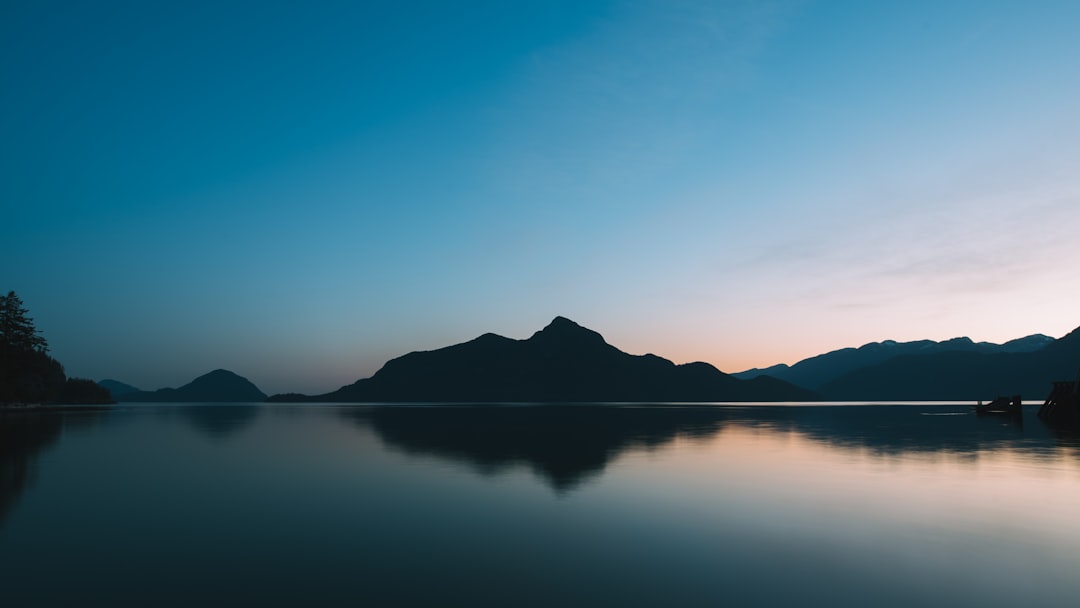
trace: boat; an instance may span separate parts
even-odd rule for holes
[[[985,404],[980,400],[975,407],[977,415],[997,415],[1022,416],[1022,401],[1020,395],[1015,395],[1011,397],[999,396],[989,403]]]

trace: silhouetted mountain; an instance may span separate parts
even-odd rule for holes
[[[802,360],[791,366],[781,364],[763,369],[753,369],[733,374],[736,378],[747,379],[768,375],[815,391],[840,377],[860,369],[877,365],[894,358],[904,356],[959,352],[991,354],[1002,353],[1022,353],[1038,351],[1053,342],[1053,338],[1040,334],[1036,334],[1007,342],[1001,345],[987,342],[973,342],[970,338],[962,337],[939,342],[928,340],[905,342],[886,341],[869,343],[858,348],[845,348]]]
[[[899,356],[878,364],[851,371],[823,385],[819,391],[829,399],[846,400],[961,400],[990,399],[998,395],[1020,394],[1028,398],[1041,398],[1049,393],[1053,380],[1075,379],[1080,362],[1080,328],[1040,349],[1029,352],[998,352],[994,353],[953,351]]]
[[[1008,341],[1000,346],[1001,352],[1013,353],[1028,352],[1034,352],[1043,349],[1055,341],[1052,337],[1042,334],[1034,334],[1029,336]],[[980,345],[991,344],[982,341]]]
[[[328,394],[305,399],[312,401],[347,402],[445,402],[468,403],[514,402],[573,402],[768,401],[810,400],[817,397],[810,392],[769,377],[743,382],[703,362],[679,365],[655,355],[629,355],[606,343],[601,335],[562,317],[556,317],[549,325],[526,340],[516,340],[488,333],[468,342],[431,351],[414,352],[389,361],[372,376]],[[276,401],[299,400],[297,395],[284,395],[271,398]]]
[[[113,397],[116,398],[124,394],[137,392],[141,392],[141,389],[125,383],[110,379],[105,379],[98,382],[98,384],[110,392]]]
[[[150,392],[146,391],[130,392],[115,396],[118,401],[127,402],[260,402],[266,400],[266,395],[247,379],[227,370],[219,369],[199,377],[190,383],[179,388],[165,388]]]

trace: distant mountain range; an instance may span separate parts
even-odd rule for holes
[[[751,379],[765,374],[809,389],[816,390],[849,373],[859,369],[879,364],[896,357],[926,355],[947,352],[972,352],[988,354],[1001,353],[1034,352],[1054,342],[1052,338],[1041,333],[1009,341],[1000,345],[987,342],[975,342],[965,336],[940,342],[925,340],[906,342],[886,341],[869,343],[857,348],[844,348],[802,360],[791,366],[780,364],[762,369],[754,369],[731,374],[742,379]]]
[[[250,381],[228,370],[218,369],[202,376],[179,388],[164,388],[154,391],[125,390],[135,388],[117,381],[102,381],[98,383],[111,391],[116,387],[122,392],[112,392],[114,399],[121,402],[263,402],[268,397]]]
[[[846,348],[805,359],[791,366],[781,365],[727,375],[709,364],[698,362],[679,365],[655,355],[630,355],[607,343],[602,336],[563,317],[558,318],[526,340],[516,340],[489,333],[467,342],[435,350],[415,352],[390,360],[372,376],[328,393],[312,396],[291,393],[271,396],[269,401],[370,403],[433,402],[462,403],[525,402],[581,402],[840,401],[989,400],[999,395],[1021,395],[1029,399],[1040,399],[1049,393],[1053,381],[1076,378],[1080,361],[1080,328],[1057,340],[1038,334],[999,344],[957,338],[945,341],[875,342],[856,348]],[[99,382],[120,402],[260,402],[268,397],[250,381],[227,370],[216,370],[178,388],[143,391],[114,379]]]
[[[1058,340],[1039,334],[1010,341],[1000,345],[983,342],[976,343],[967,338],[958,338],[942,342],[924,341],[901,343],[890,341],[870,343],[859,348],[842,349],[800,361],[792,366],[781,365],[733,374],[744,379],[772,376],[818,392],[826,399],[879,401],[898,400],[958,400],[991,399],[998,395],[1020,394],[1030,399],[1039,399],[1048,394],[1053,381],[1074,378],[1080,365],[1080,328]]]
[[[1019,394],[1030,399],[1042,399],[1049,394],[1053,381],[1076,379],[1080,363],[1080,328],[1038,350],[1027,352],[1001,352],[993,353],[953,351],[901,356],[853,371],[823,385],[819,391],[828,398],[840,400],[860,399],[875,400],[936,400],[991,399],[996,396]]]
[[[115,400],[118,396],[130,393],[141,392],[141,389],[119,381],[110,379],[105,379],[98,382],[98,385],[108,390]]]
[[[677,364],[654,355],[630,355],[608,344],[601,335],[562,317],[556,317],[549,325],[526,340],[516,340],[489,333],[468,342],[431,351],[414,352],[389,361],[372,376],[327,394],[312,396],[294,394],[274,395],[272,401],[357,402],[440,402],[463,403],[518,402],[625,402],[792,401],[816,399],[815,393],[771,377],[739,380],[706,363]]]

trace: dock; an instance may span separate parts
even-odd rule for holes
[[[1076,381],[1055,381],[1051,392],[1039,410],[1038,417],[1048,423],[1056,425],[1080,427],[1080,372]]]

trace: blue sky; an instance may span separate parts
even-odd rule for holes
[[[597,330],[624,351],[711,362],[727,372],[784,362],[867,341],[955,337],[1000,341],[1036,332],[1060,336],[1079,325],[1080,261],[1080,111],[1080,5],[1070,2],[448,2],[295,2],[36,2],[0,6],[1,289],[19,292],[70,375],[124,380],[145,388],[177,385],[216,367],[232,368],[268,391],[323,392],[372,374],[388,357],[466,340],[488,331],[523,339],[559,314]]]

